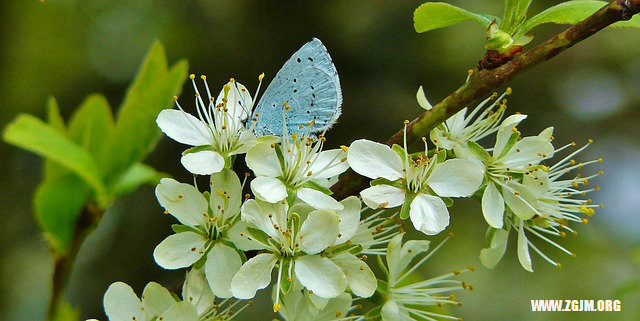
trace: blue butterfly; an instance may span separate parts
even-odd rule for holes
[[[341,113],[342,95],[337,71],[327,50],[319,39],[314,38],[294,53],[278,72],[265,91],[253,112],[251,119],[257,119],[253,130],[257,136],[270,135],[283,136],[283,117],[289,134],[303,131],[311,133],[320,133],[328,129],[334,124]],[[285,105],[291,109],[285,111]]]

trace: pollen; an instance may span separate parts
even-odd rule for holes
[[[592,144],[594,141],[591,139],[589,139],[588,142],[590,144]]]
[[[467,267],[470,271],[474,272],[472,271],[475,271],[475,267],[470,265]]]
[[[277,312],[281,309],[281,305],[276,303],[274,303],[273,307],[273,311],[276,312]]]
[[[313,175],[312,171],[308,171],[307,174],[308,178],[309,177]]]
[[[473,75],[474,71],[473,69],[469,69],[468,72],[468,74],[469,76]]]
[[[404,122],[402,122],[406,125],[409,124],[409,120],[404,120]]]
[[[456,275],[458,275],[462,272],[459,270],[453,270],[453,273]]]
[[[340,148],[345,152],[349,151],[348,150],[348,147],[344,145],[341,145]]]
[[[584,224],[588,224],[589,220],[587,218],[583,218],[582,221]]]
[[[181,199],[179,200],[183,199],[184,196],[182,194],[179,194],[177,195],[178,199]]]
[[[510,87],[509,86],[506,90],[506,95],[511,95],[512,93],[512,88]]]
[[[190,74],[189,77],[191,80],[195,79],[195,74]]]
[[[258,78],[259,81],[262,81],[264,78],[265,74],[263,73],[261,73]]]
[[[177,101],[178,100],[178,96],[176,94],[175,96],[174,94],[173,99]]]
[[[512,130],[514,133],[517,132],[517,128],[515,127],[513,127]]]
[[[598,162],[602,163],[603,162],[603,158],[598,158]]]
[[[206,78],[206,75],[202,75],[199,77],[203,80],[206,80],[207,76]]]

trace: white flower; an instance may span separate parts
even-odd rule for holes
[[[520,138],[520,133],[515,127],[526,118],[526,115],[516,114],[508,117],[501,123],[497,131],[495,146],[489,152],[473,141],[468,142],[469,158],[474,158],[483,162],[487,179],[482,198],[482,212],[485,219],[492,228],[502,228],[505,209],[505,202],[513,199],[522,200],[529,197],[529,193],[521,187],[519,183],[513,180],[513,175],[522,175],[529,168],[538,164],[543,160],[553,156],[554,148],[551,142],[553,128],[547,128],[536,136]],[[523,208],[523,210],[530,212],[530,209]],[[529,216],[522,212],[517,212]]]
[[[284,293],[288,292],[293,281],[297,281],[319,298],[328,299],[340,296],[348,285],[354,294],[365,297],[372,295],[376,287],[375,277],[367,265],[355,256],[347,252],[334,253],[332,249],[341,247],[338,245],[331,247],[343,236],[347,239],[357,231],[353,227],[353,216],[359,216],[360,208],[359,201],[355,196],[341,201],[343,211],[335,212],[330,210],[314,209],[302,202],[290,208],[285,201],[271,203],[259,200],[247,200],[242,208],[242,217],[249,225],[243,234],[253,245],[252,249],[266,251],[250,259],[243,265],[233,279],[231,285],[231,291],[235,297],[242,299],[252,298],[258,289],[263,289],[271,283],[271,270],[278,265],[274,311],[280,310],[280,290]]]
[[[387,272],[388,278],[379,289],[386,299],[379,313],[383,321],[391,321],[424,319],[428,320],[441,319],[458,319],[453,317],[430,311],[429,307],[436,305],[447,304],[458,305],[460,304],[451,293],[468,287],[462,282],[450,279],[450,278],[463,272],[472,271],[472,266],[462,270],[458,270],[428,279],[415,282],[407,282],[406,278],[428,260],[446,241],[448,237],[429,253],[424,256],[415,264],[411,264],[413,260],[428,250],[430,242],[425,240],[410,240],[402,244],[403,234],[398,234],[389,242],[386,257],[386,267],[381,264],[381,268]]]
[[[391,208],[403,205],[399,216],[403,219],[409,216],[415,228],[428,235],[436,235],[449,225],[449,214],[445,202],[439,197],[463,197],[472,195],[481,185],[484,174],[484,166],[478,160],[455,159],[439,162],[436,155],[433,159],[426,156],[428,152],[425,139],[425,153],[410,157],[406,151],[406,139],[404,149],[396,145],[393,150],[386,145],[362,139],[352,143],[348,150],[348,162],[352,169],[361,175],[377,180],[372,182],[372,186],[362,191],[361,195],[365,204],[374,209],[379,208]]]
[[[174,225],[176,233],[168,237],[157,246],[154,251],[154,258],[159,265],[167,269],[175,269],[187,267],[205,258],[204,270],[211,288],[216,296],[226,298],[231,296],[229,289],[232,278],[242,265],[242,260],[238,250],[227,244],[233,243],[233,226],[240,211],[242,186],[236,174],[227,168],[211,176],[211,191],[209,200],[192,185],[180,183],[172,179],[164,178],[156,188],[156,195],[161,205],[183,225]]]
[[[288,135],[285,128],[281,143],[258,143],[249,150],[246,157],[247,166],[255,173],[256,177],[251,183],[251,188],[256,197],[271,203],[278,202],[289,197],[290,205],[295,197],[319,209],[342,210],[342,205],[330,196],[330,190],[323,185],[327,179],[339,175],[347,169],[346,154],[342,149],[327,150],[323,151],[324,137],[315,138],[306,133]]]
[[[572,222],[588,223],[588,219],[581,215],[590,216],[594,214],[594,208],[601,206],[592,203],[591,199],[580,199],[573,196],[584,196],[588,193],[598,190],[598,186],[580,191],[580,186],[586,186],[592,178],[603,174],[602,170],[593,175],[584,177],[579,174],[569,179],[562,178],[569,172],[587,165],[603,161],[600,159],[579,163],[571,158],[586,148],[588,143],[552,166],[534,165],[526,169],[518,182],[509,181],[503,190],[504,200],[510,212],[514,213],[514,217],[509,219],[507,226],[503,229],[491,231],[489,237],[491,241],[490,247],[482,250],[480,258],[485,266],[492,267],[500,260],[505,250],[509,231],[512,227],[518,234],[517,244],[519,261],[526,271],[533,271],[529,250],[531,248],[548,262],[559,267],[560,263],[548,257],[527,238],[526,233],[537,237],[563,252],[574,257],[575,253],[569,251],[549,238],[566,236],[566,232],[575,233],[568,225]],[[557,152],[576,144],[572,143],[558,149]]]
[[[477,141],[497,131],[499,123],[503,116],[506,109],[506,99],[502,100],[505,96],[511,94],[511,90],[509,87],[506,92],[499,97],[496,92],[475,107],[469,115],[466,115],[467,108],[464,108],[441,124],[430,132],[430,138],[437,147],[454,151],[458,157],[462,157],[467,154],[467,141]]]
[[[161,111],[157,118],[157,124],[166,135],[180,143],[196,147],[184,151],[181,161],[182,165],[191,173],[201,175],[208,175],[219,171],[231,162],[230,157],[246,152],[257,141],[252,129],[254,122],[248,120],[254,105],[254,101],[245,86],[232,79],[223,88],[215,101],[206,82],[206,77],[202,76],[206,89],[207,97],[203,99],[195,83],[195,75],[190,75],[195,92],[195,100],[198,117],[197,118],[184,111],[178,103],[175,96],[176,104],[179,110],[167,109]],[[258,79],[262,80],[263,74]]]
[[[164,320],[175,320],[194,321],[198,320],[198,315],[193,305],[187,302],[180,302],[175,299],[168,290],[156,283],[152,282],[147,285],[143,291],[142,300],[139,299],[131,287],[122,282],[116,282],[110,285],[104,296],[103,304],[109,320],[116,321],[132,320],[141,321]]]

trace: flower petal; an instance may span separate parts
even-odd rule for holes
[[[208,215],[208,206],[207,201],[203,195],[192,185],[181,183],[169,178],[163,178],[157,186],[155,190],[155,194],[159,202],[166,210],[183,224],[191,226],[204,225],[205,221],[203,214]]]
[[[222,298],[228,298],[232,296],[230,289],[231,283],[233,278],[242,265],[242,261],[238,253],[232,248],[220,242],[216,242],[207,255],[207,260],[204,268],[209,285],[215,296]]]
[[[236,173],[229,169],[222,169],[222,170],[212,175],[210,181],[211,186],[210,201],[210,207],[214,214],[214,216],[223,216],[218,218],[219,219],[225,220],[239,213],[242,202],[242,186]]]
[[[233,278],[230,290],[234,297],[241,299],[249,299],[254,297],[257,290],[265,288],[270,284],[272,271],[278,259],[272,254],[268,253],[259,254],[244,263],[238,272]]]
[[[537,214],[539,214],[536,209],[538,205],[538,202],[535,196],[527,187],[520,184],[510,183],[507,188],[503,187],[503,194],[504,200],[509,209],[520,218],[524,220],[530,219]]]
[[[338,296],[343,293],[346,287],[347,283],[346,277],[339,267],[328,258],[317,255],[309,255],[296,258],[294,270],[296,276],[302,285],[313,292],[314,294],[323,298],[333,298]]]
[[[149,320],[159,315],[166,310],[176,303],[176,301],[169,291],[165,288],[159,284],[154,282],[148,283],[143,292],[142,299],[142,308],[145,320]]]
[[[334,244],[339,234],[338,224],[338,217],[333,211],[325,210],[316,210],[311,212],[305,221],[303,222],[297,237],[296,243],[300,244],[299,249],[308,254],[315,254],[320,252]]]
[[[169,137],[180,143],[193,146],[209,145],[212,144],[211,134],[207,125],[197,118],[189,114],[179,110],[169,109],[165,109],[160,112],[156,120],[156,122],[160,129]]]
[[[192,321],[197,321],[198,317],[197,313],[193,305],[186,301],[182,301],[175,304],[170,308],[162,313],[156,320],[164,320],[169,321],[169,320]]]
[[[258,199],[264,200],[271,203],[275,203],[281,201],[287,197],[287,191],[284,183],[277,178],[273,177],[263,176],[259,176],[252,180],[250,185],[253,192]]]
[[[140,300],[136,295],[130,286],[122,282],[115,282],[109,286],[104,296],[103,303],[105,311],[109,319],[114,321],[119,320],[142,320],[142,309],[141,311],[142,304]]]
[[[449,224],[449,214],[445,203],[438,197],[425,194],[418,194],[414,199],[410,206],[410,218],[415,228],[420,231],[428,235],[435,235],[444,230]]]
[[[496,134],[496,141],[494,147],[493,154],[494,158],[500,156],[503,152],[513,132],[513,128],[514,128],[523,120],[528,116],[521,114],[516,114],[508,117],[504,119],[499,128]]]
[[[503,256],[505,252],[507,247],[507,243],[509,232],[503,229],[492,229],[493,233],[491,236],[490,244],[489,247],[482,249],[480,253],[479,258],[482,264],[487,268],[492,269],[500,260]]]
[[[246,157],[246,162],[248,167],[254,172],[256,176],[264,176],[277,177],[282,175],[281,166],[275,150],[270,143],[258,143],[248,150]]]
[[[347,279],[347,283],[352,292],[356,295],[365,298],[373,295],[377,287],[377,281],[375,275],[366,263],[352,254],[348,253],[343,253],[331,259],[333,262],[341,268]]]
[[[490,181],[487,185],[483,194],[482,199],[482,212],[485,219],[490,226],[497,229],[502,228],[503,224],[503,220],[505,207],[504,200],[501,194],[498,190],[494,183]]]
[[[241,210],[242,220],[252,224],[270,236],[275,239],[279,239],[279,233],[275,230],[274,225],[275,224],[280,227],[284,227],[286,230],[287,215],[288,205],[284,202],[270,203],[258,200],[248,199],[243,205]]]
[[[360,219],[361,201],[357,196],[351,196],[339,202],[344,206],[344,209],[335,213],[338,215],[339,221],[338,230],[339,228],[339,236],[334,244],[341,244],[349,240],[356,232],[358,228]]]
[[[153,256],[157,264],[166,269],[175,269],[187,267],[198,261],[203,256],[206,249],[205,247],[207,240],[203,235],[188,231],[171,235],[163,240],[154,250]]]
[[[348,293],[343,293],[337,297],[329,300],[325,308],[321,310],[314,320],[319,320],[324,321],[335,320],[339,317],[347,317],[347,313],[351,307],[352,301],[352,296]],[[300,320],[305,320],[304,318]]]
[[[393,300],[387,300],[382,307],[381,312],[381,316],[383,321],[400,321],[400,313],[399,308],[395,301]]]
[[[399,206],[403,204],[405,199],[405,191],[401,189],[388,185],[376,185],[363,190],[360,194],[362,198],[364,203],[368,206],[373,209],[386,208],[391,208]]]
[[[530,272],[533,272],[532,266],[532,262],[530,257],[528,245],[528,241],[524,232],[524,224],[521,220],[520,226],[518,230],[517,251],[517,255],[520,263],[524,269]]]
[[[197,152],[184,154],[181,158],[181,162],[184,167],[191,173],[199,175],[209,175],[213,173],[219,172],[224,166],[225,161],[223,157],[217,152],[210,150],[205,150]]]
[[[194,307],[199,316],[207,311],[210,307],[214,305],[215,298],[209,286],[205,276],[204,269],[191,269],[187,274],[182,290],[182,296],[185,301],[189,301]]]
[[[308,170],[308,171],[312,172],[313,179],[326,179],[341,174],[349,168],[349,164],[346,160],[346,153],[340,149],[321,151],[312,162]]]
[[[451,159],[435,166],[426,183],[432,188],[434,192],[440,196],[447,197],[464,197],[472,195],[480,186],[484,177],[485,167],[483,163],[477,160],[459,159]]]
[[[314,189],[308,188],[299,188],[297,192],[297,197],[301,200],[317,209],[342,210],[344,206],[332,197],[320,191]]]
[[[349,165],[353,170],[361,175],[374,179],[382,177],[392,181],[399,179],[403,177],[403,162],[399,155],[389,147],[390,146],[367,140],[361,139],[353,142],[349,148],[347,153],[347,157]]]

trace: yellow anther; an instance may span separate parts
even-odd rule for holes
[[[573,141],[572,140],[571,145],[575,147],[577,145],[575,141]]]
[[[178,97],[179,96],[174,95],[173,98],[173,99],[177,101]]]
[[[506,92],[505,91],[506,95],[508,95],[512,94],[512,89],[511,87],[507,87]]]
[[[588,139],[588,143],[591,144],[594,142],[592,139]]]
[[[474,272],[472,271],[475,271],[475,267],[470,265],[467,267],[470,271]]]
[[[572,159],[569,161],[571,165],[575,165],[576,163],[576,161]]]
[[[265,75],[264,73],[261,73],[258,78],[259,81],[262,81]]]
[[[292,139],[294,139],[294,140],[298,138],[298,133],[295,133],[291,135]]]
[[[556,139],[555,138],[552,134],[550,137],[550,141],[551,139],[552,141]]]
[[[404,124],[406,125],[409,124],[409,120],[404,120]]]
[[[184,196],[182,194],[179,194],[177,195],[178,199],[181,199],[179,200],[183,199]]]
[[[229,82],[235,82],[235,79],[234,78],[230,78]]]
[[[190,74],[189,78],[192,80],[195,79],[195,74]]]
[[[598,171],[599,176],[600,175],[604,175],[604,171],[603,170],[599,170],[601,171]]]
[[[458,275],[462,272],[459,270],[453,270],[453,273],[456,275]]]
[[[571,253],[572,257],[575,258],[577,257],[576,253]]]
[[[273,306],[273,310],[274,312],[278,312],[281,308],[281,305],[276,303],[274,303]]]
[[[595,187],[594,185],[594,190],[598,191],[599,189],[600,191],[600,188],[597,184]]]
[[[589,220],[587,218],[583,218],[582,221],[584,224],[588,224]]]
[[[512,130],[513,132],[517,132],[517,128],[515,127],[513,127]]]
[[[598,162],[602,163],[603,162],[603,158],[598,158]]]
[[[348,151],[348,147],[344,145],[342,145],[339,147],[343,150],[341,151],[347,152]]]
[[[202,75],[199,77],[203,80],[206,80],[207,76],[206,78],[206,75]]]
[[[313,175],[312,171],[308,171],[307,174],[308,178],[309,177]]]
[[[337,311],[336,309],[336,315],[335,313],[336,318],[339,318],[342,314],[342,312],[338,309]]]
[[[558,262],[557,265],[558,268],[562,268],[563,267],[561,263]]]
[[[474,72],[474,70],[473,69],[469,69],[468,71],[468,75],[471,76]]]

